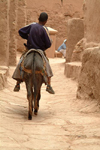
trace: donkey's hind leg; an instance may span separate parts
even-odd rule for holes
[[[33,106],[33,94],[32,89],[31,80],[28,81],[28,80],[24,83],[26,83],[27,95],[27,97],[29,104],[28,119],[31,120],[32,120],[32,116]]]
[[[41,96],[40,91],[40,89],[37,96],[37,108],[34,109],[34,114],[37,115],[39,107],[39,101]]]

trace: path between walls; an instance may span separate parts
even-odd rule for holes
[[[21,90],[17,93],[13,92],[13,88],[16,82],[9,75],[8,80],[8,84],[6,88],[0,92],[0,150],[7,150],[5,149],[12,150],[100,150],[100,112],[99,107],[96,101],[86,100],[82,100],[76,99],[77,83],[76,81],[71,79],[64,76],[64,70],[65,60],[62,58],[56,58],[54,59],[50,59],[50,62],[54,75],[52,78],[52,85],[56,93],[54,96],[50,94],[45,91],[46,87],[44,84],[41,91],[42,95],[40,102],[40,106],[38,115],[36,116],[33,115],[33,118],[30,122],[27,118],[28,109],[28,105],[26,93],[25,84],[21,84]],[[13,73],[14,68],[10,70],[10,75]]]

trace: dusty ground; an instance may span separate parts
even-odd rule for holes
[[[69,79],[64,76],[64,65],[65,61],[61,58],[57,58],[53,59],[49,59],[53,70],[54,76],[52,79],[52,85],[56,93],[54,96],[50,94],[45,91],[46,87],[44,84],[42,87],[42,97],[40,101],[40,107],[38,115],[36,116],[33,115],[33,118],[30,122],[27,118],[28,106],[26,95],[25,83],[21,84],[21,90],[17,93],[13,92],[13,88],[15,84],[15,82],[9,75],[7,88],[1,91],[0,92],[0,150],[100,150],[100,112],[98,103],[95,101],[86,100],[82,100],[76,99],[77,82],[73,80]],[[14,68],[9,71],[11,75]]]

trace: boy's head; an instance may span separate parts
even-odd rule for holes
[[[44,12],[42,12],[39,17],[38,19],[40,23],[41,21],[44,25],[47,21],[48,19],[48,14]]]

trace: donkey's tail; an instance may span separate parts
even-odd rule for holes
[[[35,75],[35,52],[33,52],[33,56],[32,67],[32,81],[34,87]]]
[[[33,89],[34,93],[33,91],[34,95],[33,94],[34,99],[33,97],[34,100],[34,109],[37,109],[37,98],[36,100],[37,88],[36,80],[35,69],[35,52],[33,52],[33,56],[32,69],[32,79]]]

